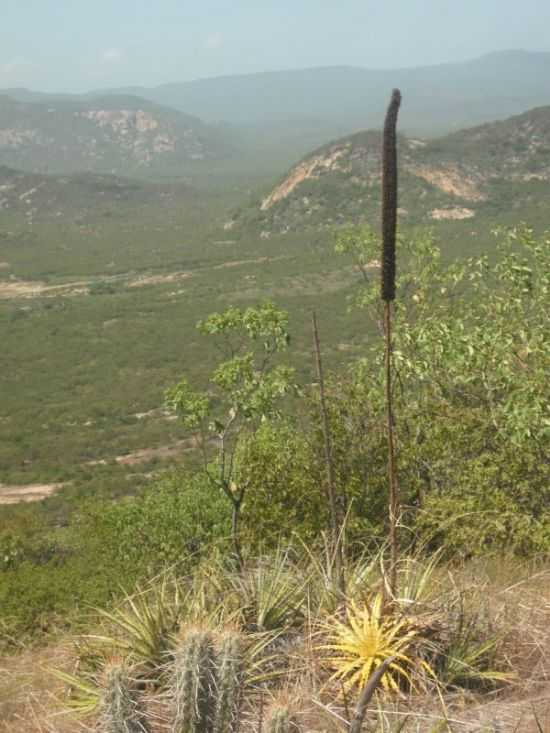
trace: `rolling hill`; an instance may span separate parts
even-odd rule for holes
[[[413,225],[446,219],[473,219],[480,213],[496,213],[530,204],[546,205],[550,191],[550,107],[540,107],[501,122],[489,123],[431,140],[403,136],[399,137],[401,218]],[[236,213],[235,221],[257,224],[265,233],[295,231],[306,228],[325,228],[360,221],[377,221],[380,196],[380,163],[381,137],[378,131],[364,131],[338,140],[318,149],[303,159],[269,192],[252,207]]]
[[[71,98],[46,98],[41,101],[23,101],[4,95],[0,97],[0,164],[27,171],[59,173],[72,173],[76,171],[89,171],[122,175],[185,175],[187,166],[227,156],[228,149],[219,132],[192,116],[131,96],[107,96],[86,100]]]

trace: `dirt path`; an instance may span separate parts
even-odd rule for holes
[[[201,271],[208,270],[218,270],[228,268],[234,268],[246,265],[255,264],[260,265],[289,258],[285,256],[270,257],[264,256],[259,258],[239,260],[233,260],[203,268],[195,272],[187,271],[179,271],[155,274],[146,274],[124,273],[116,275],[107,275],[52,285],[40,280],[28,280],[18,279],[0,280],[0,300],[33,298],[38,297],[67,297],[81,295],[89,295],[94,285],[114,284],[119,283],[128,288],[134,288],[177,283],[192,277]],[[0,263],[0,270],[3,265],[9,263]]]
[[[0,484],[0,505],[34,502],[42,500],[52,495],[63,487],[62,483],[44,484],[16,485],[12,486]]]

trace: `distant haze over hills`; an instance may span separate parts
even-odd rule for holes
[[[391,89],[399,85],[404,95],[401,124],[408,131],[421,134],[447,131],[519,113],[533,107],[550,103],[550,53],[509,51],[489,54],[467,62],[424,67],[386,70],[373,70],[351,67],[331,67],[222,77],[154,87],[112,90],[114,94],[131,93],[197,116],[207,121],[224,121],[236,124],[254,124],[278,121],[318,120],[338,126],[346,125],[350,131],[379,125]]]
[[[53,171],[77,170],[110,171],[126,175],[140,173],[186,175],[190,162],[205,161],[200,170],[212,171],[213,161],[232,158],[229,176],[239,173],[238,167],[267,176],[277,176],[294,161],[318,146],[362,129],[379,129],[392,87],[400,86],[404,99],[400,120],[401,133],[430,137],[519,114],[526,110],[550,104],[550,53],[508,51],[489,54],[467,62],[405,69],[377,70],[341,66],[221,77],[159,86],[104,90],[83,95],[52,95],[21,89],[8,89],[0,100],[0,163],[29,170],[50,163]],[[27,134],[25,145],[15,145],[8,131],[17,116],[20,127],[40,117],[49,132],[40,139],[54,142],[36,146]],[[126,123],[114,113],[136,108],[144,113],[138,122],[131,114]],[[153,116],[159,126],[153,130],[136,129],[153,124]],[[104,110],[110,114],[92,118],[88,114]],[[48,121],[47,106],[55,107],[56,113]],[[20,105],[15,115],[14,100]]]

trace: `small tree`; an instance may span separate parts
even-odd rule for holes
[[[196,325],[201,334],[218,336],[224,357],[209,377],[210,389],[202,392],[194,391],[185,377],[166,393],[166,405],[178,415],[186,427],[197,429],[205,473],[212,487],[223,492],[230,502],[232,515],[232,541],[236,559],[242,566],[242,553],[239,538],[239,519],[248,484],[239,480],[238,451],[241,442],[257,431],[262,422],[279,414],[281,400],[293,387],[293,370],[286,365],[273,365],[273,360],[277,353],[286,350],[289,342],[288,315],[269,301],[260,305],[242,310],[232,306],[222,313],[214,313]],[[211,461],[213,449],[216,460]]]

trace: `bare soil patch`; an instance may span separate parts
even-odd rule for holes
[[[13,486],[0,484],[0,504],[10,504],[34,502],[42,500],[52,495],[63,487],[63,483],[56,483],[54,484],[36,484]]]
[[[174,458],[183,453],[197,448],[197,442],[195,438],[188,438],[169,445],[156,448],[145,448],[123,455],[116,457],[116,462],[120,465],[125,465],[132,466],[156,460],[164,460]]]
[[[272,261],[274,258],[264,256],[259,258],[242,260],[238,260],[228,261],[215,266],[211,269],[217,270],[227,268],[237,267],[249,264],[261,264]]]
[[[186,279],[192,276],[191,272],[182,271],[161,275],[141,276],[128,281],[127,286],[131,288],[178,282]]]
[[[456,220],[469,219],[475,217],[475,212],[471,209],[464,207],[455,207],[453,208],[435,209],[431,211],[431,218],[437,220]]]
[[[90,281],[80,281],[57,285],[49,285],[41,281],[10,280],[8,281],[0,281],[0,299],[32,298],[42,296],[50,297],[63,296],[85,295],[89,293],[89,289]]]
[[[46,287],[45,283],[38,281],[4,281],[0,282],[0,298],[4,299],[19,298],[34,297],[42,293]]]

